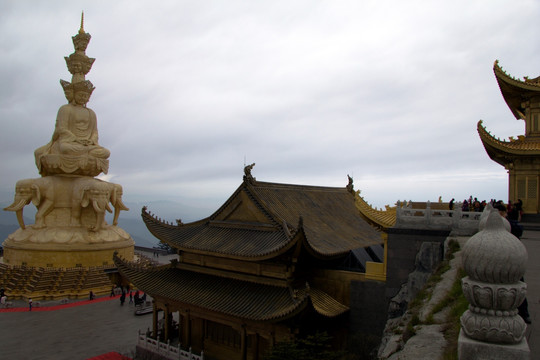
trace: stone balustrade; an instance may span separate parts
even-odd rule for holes
[[[414,208],[411,206],[398,202],[396,212],[396,221],[395,228],[410,228],[419,229],[442,230],[451,230],[456,235],[471,235],[477,232],[482,212],[468,212],[462,211],[460,202],[455,204],[455,210],[444,210],[433,208],[428,200],[424,209]]]
[[[162,359],[179,360],[204,360],[204,351],[199,355],[194,354],[190,347],[188,351],[181,349],[181,345],[174,346],[170,345],[170,342],[164,343],[158,340],[150,338],[139,330],[138,338],[137,343],[137,347],[157,355]]]

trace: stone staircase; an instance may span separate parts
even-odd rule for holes
[[[0,287],[4,288],[5,292],[9,299],[16,299],[51,300],[66,298],[75,299],[88,297],[91,290],[96,296],[109,294],[112,284],[108,276],[104,270],[109,267],[98,267],[84,268],[80,267],[72,268],[38,268],[22,266],[9,266],[5,264],[0,264]]]

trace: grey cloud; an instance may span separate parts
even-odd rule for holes
[[[345,187],[347,174],[354,173],[356,187],[377,206],[408,198],[423,200],[450,197],[459,193],[490,193],[503,199],[507,191],[505,170],[488,158],[476,133],[476,122],[482,118],[490,131],[502,137],[523,133],[522,123],[513,119],[501,96],[491,68],[497,57],[513,76],[538,75],[539,46],[535,43],[539,5],[528,3],[486,7],[482,1],[459,1],[449,4],[415,2],[384,4],[354,1],[341,3],[277,1],[250,3],[232,1],[199,3],[164,1],[152,6],[143,1],[95,2],[47,2],[47,6],[7,0],[0,14],[1,46],[5,54],[0,62],[0,120],[4,129],[0,135],[0,151],[5,159],[0,166],[0,189],[13,189],[17,179],[37,175],[32,150],[48,142],[52,134],[57,108],[65,102],[58,79],[71,79],[62,58],[72,52],[71,36],[78,30],[80,10],[85,9],[85,29],[93,36],[86,53],[97,60],[87,77],[97,87],[88,106],[97,112],[101,144],[111,150],[110,165],[111,180],[123,184],[126,198],[157,200],[181,196],[205,199],[207,206],[216,208],[241,182],[244,161],[258,163],[253,173],[259,180]],[[503,21],[509,17],[519,17],[519,23]]]

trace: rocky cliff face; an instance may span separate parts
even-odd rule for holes
[[[389,316],[378,352],[378,358],[391,360],[422,359],[437,359],[442,358],[444,350],[447,345],[444,332],[449,326],[449,306],[445,306],[445,300],[450,292],[458,274],[461,263],[461,253],[458,247],[450,243],[463,245],[469,237],[449,237],[445,242],[445,254],[450,255],[440,266],[439,243],[424,243],[417,256],[415,264],[415,269],[409,276],[408,281],[391,301],[389,308]]]

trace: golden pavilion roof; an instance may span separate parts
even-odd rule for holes
[[[396,207],[391,207],[387,205],[385,210],[379,209],[373,207],[360,195],[360,191],[355,192],[355,204],[358,210],[363,217],[370,223],[380,229],[385,229],[390,228],[394,226],[396,222]]]
[[[168,224],[152,215],[143,207],[142,216],[150,232],[160,240],[177,249],[192,252],[255,261],[271,258],[284,253],[300,242],[312,254],[318,257],[327,258],[345,255],[354,249],[383,244],[380,233],[361,216],[356,208],[354,192],[347,187],[343,188],[282,184],[256,181],[253,177],[244,177],[244,181],[229,199],[210,217],[188,224]]]
[[[152,268],[144,268],[133,265],[120,258],[115,254],[114,261],[120,273],[125,276],[138,288],[154,297],[158,297],[182,305],[187,305],[204,310],[244,319],[259,321],[279,321],[292,317],[309,308],[326,317],[336,317],[346,312],[350,309],[320,289],[311,289],[307,283],[300,287],[294,288],[290,286],[277,286],[235,279],[176,268],[174,263],[164,266]]]
[[[524,110],[524,102],[533,97],[540,96],[540,77],[530,79],[524,76],[524,80],[520,80],[507,74],[496,60],[493,69],[501,92],[506,102],[516,119],[525,119]]]
[[[528,138],[524,136],[520,136],[516,139],[511,137],[509,141],[502,140],[493,136],[483,125],[482,119],[477,124],[477,130],[488,155],[495,161],[504,166],[507,163],[511,162],[515,156],[524,156],[522,155],[536,156],[540,155],[540,142],[538,142],[537,138]]]

